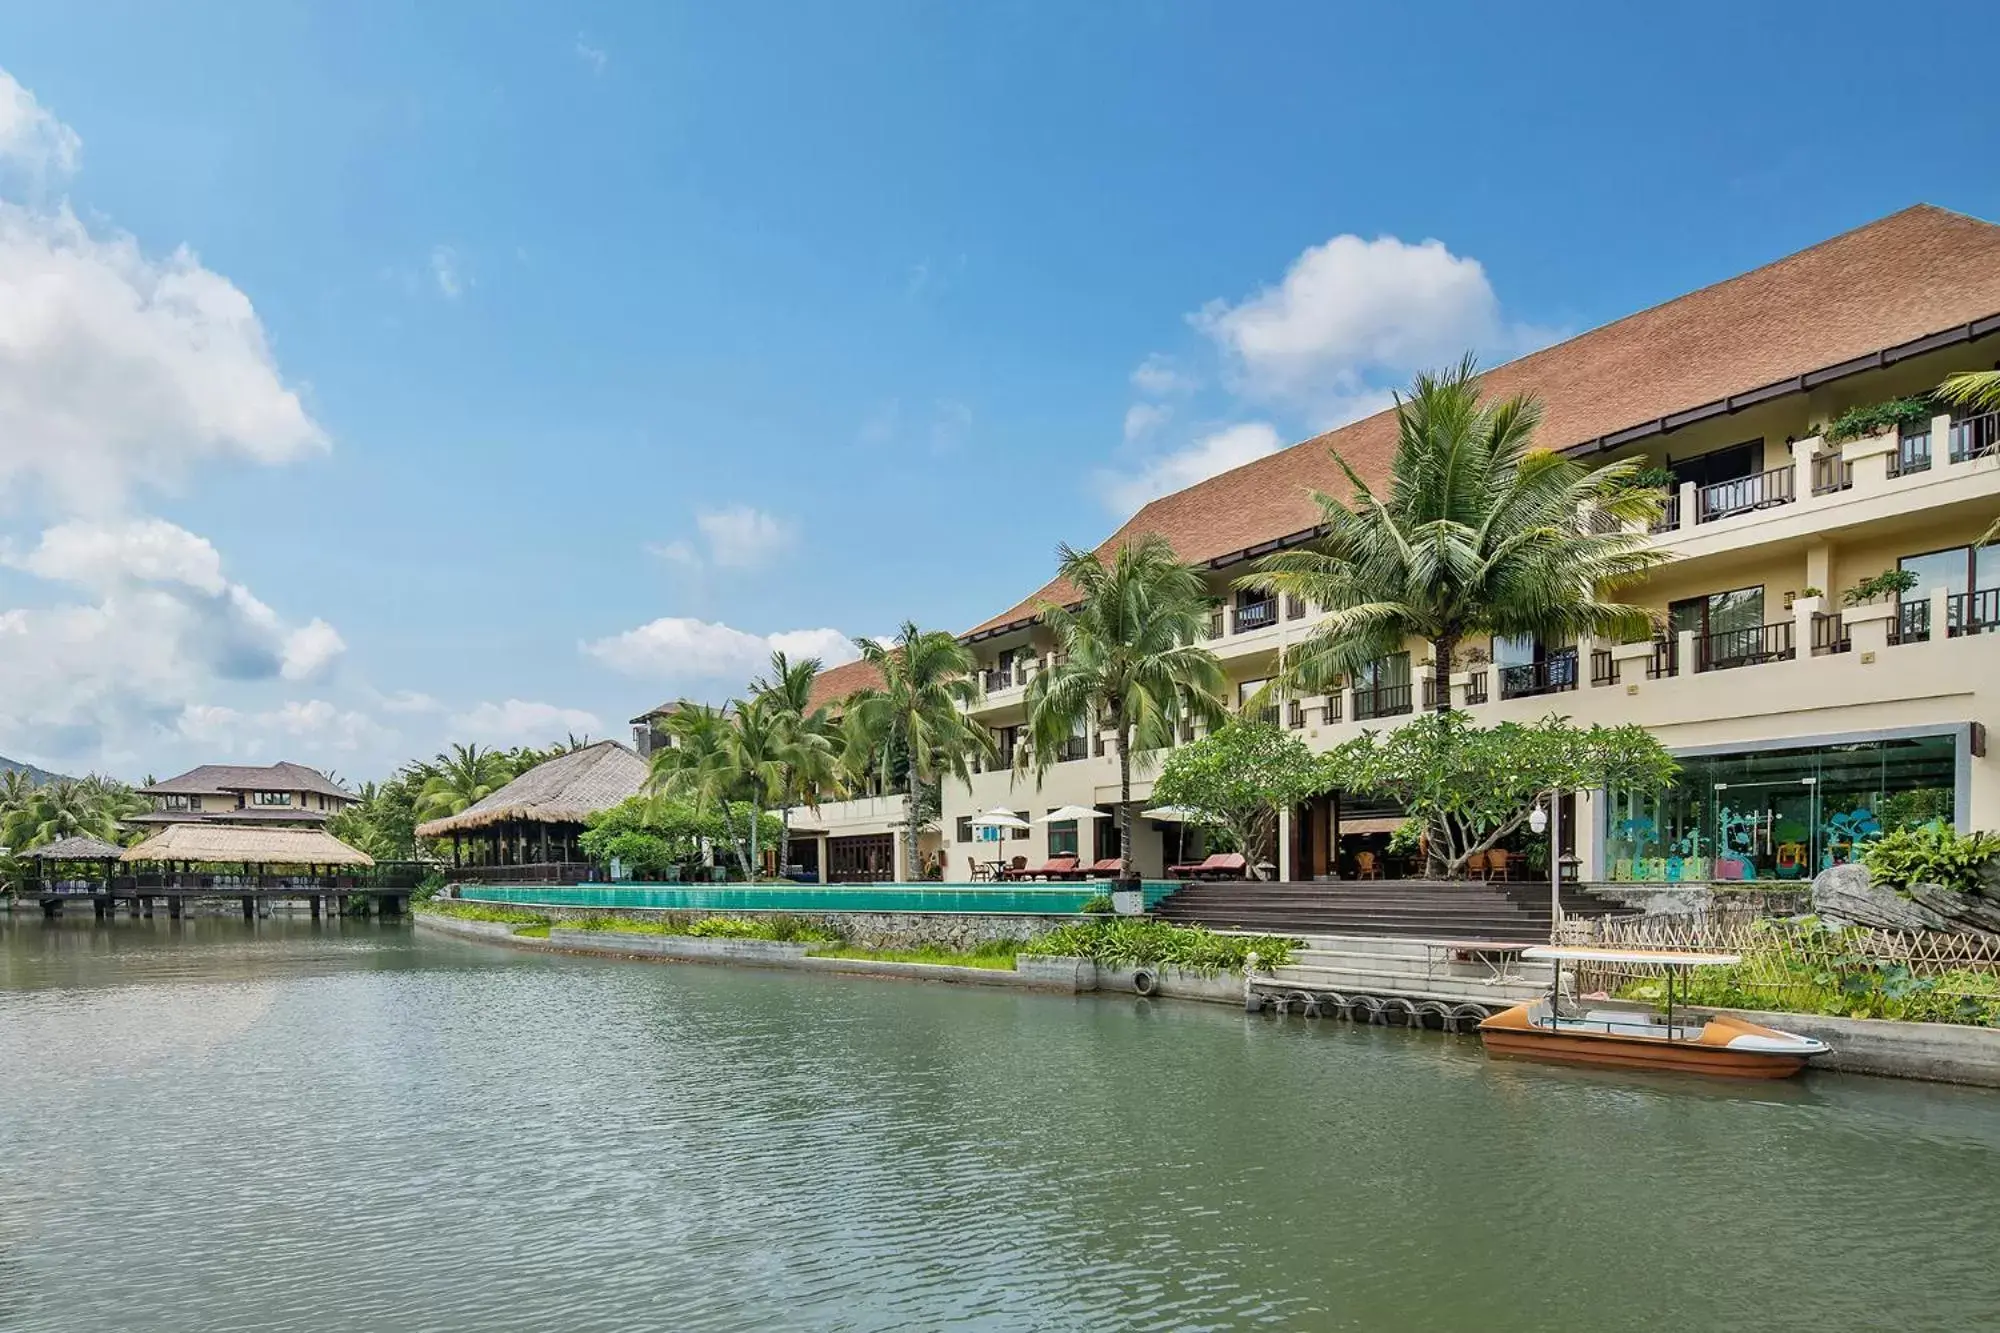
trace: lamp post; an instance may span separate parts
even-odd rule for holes
[[[1549,836],[1548,861],[1551,879],[1551,943],[1558,941],[1563,912],[1560,898],[1561,878],[1559,793],[1552,790],[1545,810],[1543,802],[1539,800],[1529,816],[1529,825],[1535,835],[1540,836],[1546,831]]]

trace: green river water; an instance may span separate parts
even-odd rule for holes
[[[550,958],[356,921],[0,921],[0,1330],[1201,1329],[1958,1329],[2000,1326],[2000,1095],[1824,1074],[1777,1086],[1607,1075],[1487,1060],[1475,1040],[1139,999],[1072,997],[711,967]]]

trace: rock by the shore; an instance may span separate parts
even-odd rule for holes
[[[1875,885],[1865,864],[1832,866],[1815,877],[1812,886],[1813,911],[1828,922],[1904,931],[1933,930],[2000,935],[2000,900],[1960,893],[1936,884],[1918,884],[1904,896],[1886,885]]]

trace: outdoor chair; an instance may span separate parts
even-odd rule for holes
[[[1081,877],[1088,878],[1116,877],[1122,869],[1122,858],[1117,856],[1099,859],[1081,873]]]
[[[1247,860],[1241,852],[1214,853],[1201,863],[1173,866],[1168,873],[1178,878],[1210,879],[1245,878],[1247,871]]]
[[[1007,866],[999,872],[999,877],[1003,879],[1025,878],[1028,874],[1026,857],[1018,855],[1013,857]]]
[[[1364,850],[1356,852],[1356,862],[1357,880],[1380,880],[1384,878],[1384,872],[1374,852]]]
[[[1041,866],[1021,872],[1021,878],[1064,878],[1074,875],[1077,871],[1078,862],[1076,856],[1058,856],[1051,858]]]
[[[990,881],[993,877],[993,872],[989,864],[980,861],[975,857],[970,862],[970,882],[981,882]]]
[[[1477,877],[1482,879],[1486,877],[1488,855],[1482,851],[1470,853],[1467,857],[1465,863],[1465,871],[1468,878]]]
[[[1492,880],[1513,880],[1511,861],[1513,855],[1505,849],[1493,848],[1487,852],[1487,879]]]

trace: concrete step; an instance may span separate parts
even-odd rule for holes
[[[1280,983],[1292,981],[1333,989],[1344,994],[1445,996],[1489,1005],[1521,1003],[1546,995],[1549,985],[1545,978],[1539,983],[1526,978],[1503,981],[1458,975],[1435,974],[1427,979],[1420,970],[1416,973],[1374,971],[1363,967],[1341,968],[1305,968],[1287,967],[1272,970],[1273,980]]]

